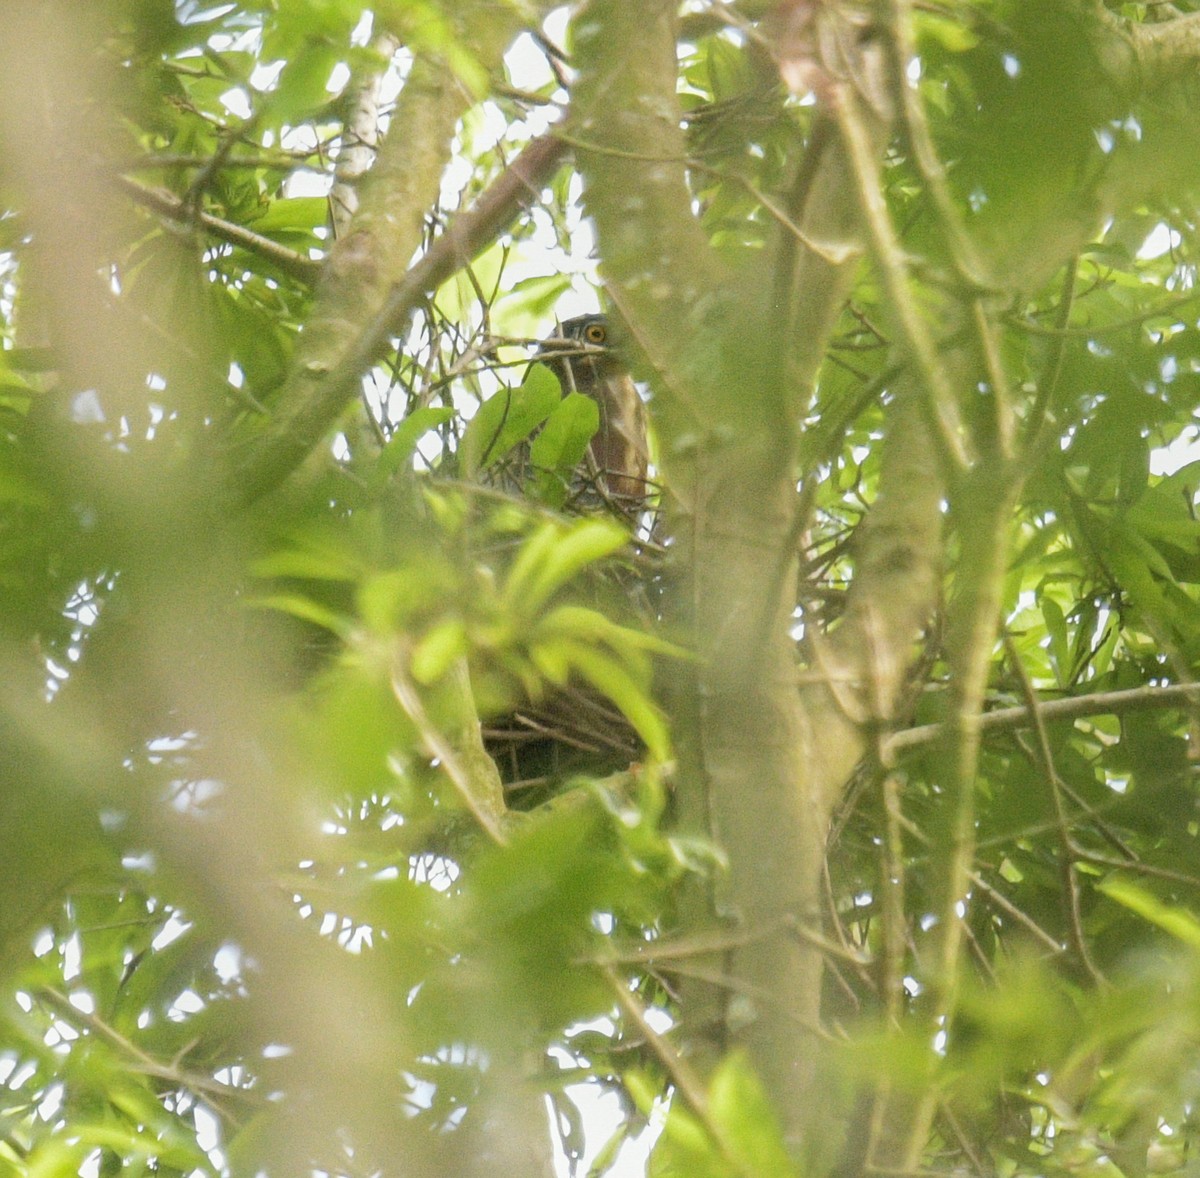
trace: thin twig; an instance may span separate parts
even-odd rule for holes
[[[974,1174],[982,1175],[987,1172],[987,1167],[970,1141],[948,1103],[943,1101],[940,1108],[940,1115],[950,1128],[952,1134],[958,1142],[960,1148],[967,1156]]]
[[[1040,941],[1056,954],[1064,953],[1065,946],[1044,929],[1031,917],[990,884],[978,872],[972,871],[968,874],[971,882],[988,896],[993,903],[1022,924]]]
[[[785,231],[809,251],[830,265],[836,267],[841,266],[862,252],[858,245],[845,242],[828,244],[819,242],[803,231],[788,214],[786,210],[781,207],[746,176],[713,167],[690,157],[686,162],[690,170],[712,175],[726,182],[735,182],[741,185]]]
[[[437,760],[466,806],[481,828],[495,844],[503,846],[508,842],[495,816],[485,808],[479,796],[479,791],[452,744],[430,719],[416,689],[403,670],[404,652],[398,652],[392,669],[391,684],[396,698],[417,729],[427,754]]]
[[[1024,317],[1008,316],[1005,321],[1013,327],[1030,334],[1060,338],[1089,338],[1099,335],[1120,332],[1139,326],[1150,320],[1164,316],[1200,298],[1200,290],[1192,290],[1166,300],[1154,307],[1118,320],[1091,325],[1069,325],[1057,322],[1062,316],[1060,311],[1054,326],[1047,326]],[[1064,304],[1069,314],[1072,301],[1068,300]]]
[[[895,234],[880,186],[876,162],[851,89],[843,85],[830,88],[829,105],[843,139],[856,181],[855,188],[891,307],[921,377],[925,395],[922,400],[931,429],[932,436],[947,472],[962,471],[968,466],[968,456],[961,432],[961,421],[954,393],[921,317],[901,248]]]
[[[1158,867],[1140,860],[1132,861],[1114,858],[1089,851],[1084,848],[1076,846],[1075,853],[1077,859],[1097,866],[1103,866],[1148,877],[1185,885],[1200,890],[1200,878],[1165,868]]]
[[[1028,440],[1025,447],[1027,454],[1034,455],[1045,444],[1052,421],[1052,408],[1054,404],[1065,361],[1066,349],[1066,331],[1075,297],[1078,272],[1078,258],[1074,257],[1066,266],[1054,330],[1058,333],[1053,348],[1053,353],[1047,374],[1039,384],[1029,418]]]
[[[968,932],[967,905],[976,852],[976,779],[981,742],[980,722],[1000,615],[1002,589],[1008,562],[1006,535],[1016,484],[980,466],[969,475],[975,485],[964,488],[980,506],[969,529],[962,529],[959,580],[948,610],[946,649],[951,677],[951,721],[947,729],[945,803],[949,810],[942,876],[935,911],[937,918],[928,992],[928,1027],[950,1028],[957,1009],[961,982],[963,941]],[[936,1112],[937,1095],[930,1089],[922,1095],[912,1116],[903,1157],[905,1166],[914,1166],[926,1147]]]
[[[171,153],[151,154],[129,158],[120,162],[115,170],[119,173],[138,171],[154,171],[179,168],[206,167],[212,156],[205,154]],[[240,155],[225,159],[223,167],[227,169],[242,168],[287,171],[305,167],[315,152],[307,148],[302,151],[291,152],[281,151],[277,154],[251,155]]]
[[[601,966],[600,970],[621,1008],[637,1027],[656,1056],[660,1060],[675,1086],[692,1110],[703,1122],[717,1143],[728,1153],[728,1148],[722,1144],[722,1134],[713,1121],[709,1110],[707,1096],[702,1079],[672,1045],[648,1021],[644,1008],[612,966]]]
[[[1200,698],[1200,683],[1194,684],[1176,684],[1162,687],[1148,686],[1118,691],[1104,692],[1058,700],[1042,701],[1039,706],[1044,719],[1050,721],[1073,720],[1095,715],[1147,710],[1178,702],[1186,703]],[[919,726],[895,733],[885,741],[887,753],[894,754],[904,749],[922,746],[937,740],[945,731],[947,722]],[[981,731],[1001,730],[1020,727],[1032,723],[1028,706],[997,709],[984,713],[978,718]]]
[[[226,1098],[235,1098],[257,1104],[261,1094],[230,1086],[210,1078],[179,1069],[177,1064],[163,1064],[143,1050],[98,1016],[76,1007],[65,994],[52,987],[42,987],[37,993],[58,1011],[60,1017],[66,1017],[107,1041],[125,1055],[130,1066],[145,1075],[168,1082],[174,1086],[203,1094],[205,1101],[218,1113],[235,1126],[238,1120],[220,1103]]]
[[[189,211],[198,212],[204,195],[217,175],[226,165],[236,147],[251,133],[261,117],[262,108],[251,112],[250,117],[237,126],[226,126],[219,136],[216,149],[205,164],[196,173],[182,199],[184,205]]]
[[[1040,941],[1056,954],[1061,954],[1066,948],[1031,917],[990,884],[986,880],[978,871],[973,869],[967,873],[971,884],[987,895],[994,904],[1023,925]],[[932,846],[932,841],[928,834],[909,818],[901,815],[898,820],[901,827],[908,835],[927,849]]]
[[[801,926],[794,920],[782,917],[763,926],[695,934],[690,936],[648,942],[603,958],[607,962],[626,964],[650,963],[699,956],[705,956],[752,944],[785,931],[793,933],[812,944],[824,954],[860,966],[870,965],[870,959],[855,951],[832,943],[826,938]]]
[[[891,0],[886,7],[891,44],[892,92],[900,97],[901,126],[906,133],[913,160],[931,198],[935,214],[940,222],[953,264],[962,281],[970,290],[981,291],[994,286],[963,225],[952,196],[944,167],[938,157],[918,89],[908,78],[908,66],[917,56],[912,36],[913,19],[910,0]]]

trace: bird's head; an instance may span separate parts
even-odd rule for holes
[[[564,392],[578,391],[593,395],[598,383],[612,378],[624,371],[623,365],[611,349],[607,317],[599,312],[571,318],[561,323],[555,334],[542,341],[535,359],[547,365],[559,379]]]

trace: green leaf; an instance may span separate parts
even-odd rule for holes
[[[531,444],[530,459],[535,471],[534,493],[538,499],[555,508],[561,507],[568,493],[571,476],[583,460],[589,444],[599,427],[599,407],[594,399],[584,394],[573,392],[566,395],[547,418],[545,426]]]
[[[478,298],[478,291],[496,289],[500,284],[509,255],[509,247],[497,241],[476,256],[469,269],[469,274],[460,269],[438,287],[434,300],[436,310],[448,321],[458,321],[469,315]]]
[[[455,569],[439,560],[431,559],[372,574],[360,583],[357,595],[360,617],[372,633],[391,637],[396,629],[406,627],[414,615],[441,607],[447,598],[461,590]]]
[[[311,234],[312,230],[325,224],[329,214],[328,200],[324,197],[295,197],[272,200],[261,213],[249,219],[249,225],[257,232],[266,236],[274,236],[281,233],[296,233]]]
[[[553,522],[547,521],[540,525],[522,547],[507,578],[502,595],[502,603],[505,608],[514,611],[528,600],[528,591],[540,565],[549,559],[550,553],[561,537],[561,528]]]
[[[179,1131],[163,1138],[112,1125],[90,1123],[78,1124],[78,1133],[81,1139],[92,1145],[108,1148],[128,1162],[136,1158],[145,1159],[156,1158],[160,1164],[184,1171],[203,1166],[207,1159],[194,1141],[188,1142]],[[109,1098],[132,1118],[137,1115],[122,1098],[121,1091],[110,1088],[108,1092]],[[151,1113],[157,1112],[156,1120],[163,1121],[161,1110],[154,1110],[152,1098],[147,1092],[145,1106]]]
[[[933,39],[944,49],[952,53],[961,53],[973,48],[978,44],[979,37],[971,28],[969,23],[961,19],[920,11],[912,14],[916,37],[920,40]]]
[[[0,367],[7,370],[34,373],[52,372],[59,366],[60,359],[54,349],[47,347],[29,346],[27,347],[16,347],[0,350]]]
[[[753,83],[745,49],[723,38],[713,37],[705,41],[706,62],[709,88],[715,102],[744,96]]]
[[[528,615],[537,613],[552,595],[585,567],[615,553],[628,542],[628,535],[617,522],[606,519],[591,519],[581,522],[565,533],[554,527],[548,541],[542,540],[528,559],[524,551],[513,571],[503,593],[506,604]]]
[[[652,1153],[648,1170],[649,1178],[736,1178],[736,1171],[719,1155],[714,1144],[697,1117],[683,1106],[681,1099],[677,1096],[673,1101],[667,1115],[661,1136]]]
[[[89,1144],[69,1143],[58,1137],[44,1141],[24,1159],[23,1175],[27,1178],[77,1178],[80,1165],[91,1148]]]
[[[1194,501],[1196,488],[1200,480],[1200,462],[1190,464],[1148,489],[1124,515],[1124,524],[1167,551],[1165,564],[1174,571],[1178,568],[1186,569],[1196,580],[1200,553],[1200,521],[1194,517]]]
[[[331,610],[310,598],[295,594],[260,595],[246,600],[248,607],[277,611],[317,625],[344,639],[349,638],[353,631],[353,625],[349,619]]]
[[[1192,948],[1200,950],[1200,919],[1188,909],[1166,904],[1128,879],[1118,876],[1112,876],[1096,884],[1097,889],[1112,899]]]
[[[34,481],[21,472],[0,462],[0,503],[14,503],[26,506],[45,506],[49,501],[48,496]]]
[[[1146,539],[1122,520],[1112,519],[1107,524],[1105,559],[1136,607],[1152,619],[1185,629],[1190,626],[1194,607],[1190,602],[1185,614],[1166,594],[1164,586],[1175,587],[1174,577],[1164,558]]]
[[[621,652],[645,651],[677,658],[689,658],[687,650],[657,636],[618,624],[599,611],[585,607],[567,604],[556,607],[539,622],[536,632],[541,635],[559,633],[596,642],[603,642]]]
[[[739,1172],[759,1178],[795,1178],[796,1171],[789,1158],[771,1103],[743,1053],[734,1051],[720,1062],[710,1082],[708,1109],[715,1128],[719,1133],[722,1143],[730,1152]]]
[[[364,571],[361,562],[347,549],[332,540],[328,542],[321,536],[301,537],[295,547],[268,554],[253,561],[252,572],[259,578],[290,578],[331,581],[356,581]]]
[[[468,649],[468,638],[465,625],[459,618],[447,619],[431,628],[412,651],[411,670],[414,679],[423,684],[430,684],[441,678],[455,660],[465,655]]]
[[[562,644],[578,673],[614,703],[631,723],[652,756],[658,760],[666,760],[669,756],[670,743],[665,719],[644,689],[640,686],[621,663],[597,648],[566,641]]]
[[[1059,685],[1063,687],[1070,677],[1070,647],[1065,617],[1061,608],[1055,600],[1046,593],[1042,593],[1040,603],[1041,611],[1046,624],[1050,642],[1049,650],[1050,660]]]
[[[394,431],[379,455],[371,472],[369,483],[372,491],[379,491],[401,467],[409,464],[422,437],[455,417],[455,411],[449,407],[422,406],[409,413]]]
[[[332,96],[327,87],[339,59],[333,45],[320,41],[308,40],[297,54],[290,56],[273,90],[266,96],[265,114],[276,124],[297,122],[328,104]]]
[[[543,325],[564,293],[571,288],[571,276],[565,272],[546,275],[536,275],[517,281],[501,296],[493,310],[493,329],[514,336],[528,336]]]
[[[484,402],[469,423],[463,437],[460,458],[464,478],[475,478],[483,468],[503,457],[518,443],[524,440],[547,419],[561,399],[561,392],[556,377],[543,365],[534,365],[522,385],[515,389],[503,389]]]
[[[404,43],[412,50],[441,58],[468,92],[477,100],[487,97],[489,81],[487,70],[458,33],[443,6],[427,0],[384,0],[379,6],[380,13],[397,32],[403,34]]]
[[[608,1139],[597,1153],[586,1174],[586,1178],[603,1178],[615,1163],[618,1155],[630,1135],[631,1125],[629,1119],[623,1119],[617,1125]]]
[[[570,675],[571,665],[570,651],[561,644],[553,642],[536,641],[531,644],[529,655],[540,674],[551,684],[557,686],[565,685]]]

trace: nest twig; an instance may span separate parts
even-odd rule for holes
[[[587,686],[572,683],[536,703],[531,702],[483,728],[485,744],[498,765],[509,790],[547,784],[586,767],[590,772],[605,767],[626,766],[641,756],[643,746],[631,725],[615,706]]]

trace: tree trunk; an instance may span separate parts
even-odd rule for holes
[[[690,961],[681,1004],[685,1028],[712,1056],[733,1046],[745,1047],[794,1146],[813,1112],[814,1036],[819,1030],[822,958],[810,935],[820,924],[820,884],[830,812],[867,745],[861,721],[888,716],[933,597],[940,531],[938,479],[927,467],[913,486],[913,467],[928,458],[923,429],[904,396],[893,412],[902,444],[883,483],[880,526],[868,528],[860,560],[873,593],[909,585],[883,608],[852,601],[846,623],[829,648],[842,687],[819,684],[801,691],[796,668],[797,472],[799,425],[820,360],[863,250],[855,176],[840,142],[825,126],[797,165],[786,225],[753,275],[734,271],[712,251],[692,212],[675,92],[676,52],[673,4],[593,0],[576,26],[580,76],[572,131],[608,270],[605,276],[635,359],[655,387],[654,413],[669,493],[673,539],[672,614],[685,626],[698,657],[693,679],[673,704],[682,762],[678,790],[681,825],[714,840],[728,856],[728,870],[707,894],[685,898],[685,931],[723,927],[730,933],[728,950]],[[882,151],[888,119],[865,109],[860,115],[871,147]],[[840,72],[873,69],[867,57],[835,63]],[[853,35],[823,38],[832,46],[857,43]]]

